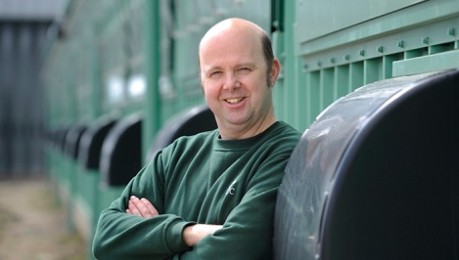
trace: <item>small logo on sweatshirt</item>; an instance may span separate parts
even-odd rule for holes
[[[234,187],[237,181],[238,180],[234,180],[231,184],[227,190],[226,195],[230,195],[233,196],[235,194],[236,188]]]

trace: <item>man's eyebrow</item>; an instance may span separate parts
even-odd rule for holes
[[[249,62],[249,61],[247,62],[243,62],[237,63],[234,67],[234,68],[243,67],[249,67],[254,68],[258,66],[253,62]],[[222,69],[222,67],[218,65],[210,65],[208,66],[203,68],[202,70],[205,72],[213,71],[214,70],[218,70]]]
[[[203,69],[204,72],[206,73],[217,70],[219,70],[222,68],[219,66],[215,66],[214,65],[204,68]]]
[[[236,66],[239,67],[249,67],[253,68],[256,67],[256,64],[251,62],[246,62],[242,63]]]

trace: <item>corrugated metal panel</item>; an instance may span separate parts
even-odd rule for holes
[[[43,101],[42,97],[43,93],[39,77],[45,33],[49,23],[30,23],[18,22],[0,23],[0,36],[2,40],[0,44],[0,127],[0,177],[8,175],[18,176],[41,173],[43,169]]]

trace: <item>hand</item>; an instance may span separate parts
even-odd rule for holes
[[[198,242],[207,236],[212,234],[223,227],[222,225],[199,224],[194,224],[186,227],[185,228],[182,235],[183,239],[187,245],[191,247],[195,245]]]
[[[131,196],[129,200],[128,207],[125,212],[128,214],[134,215],[145,218],[150,218],[159,215],[159,213],[151,202],[145,198],[140,199],[135,196]]]

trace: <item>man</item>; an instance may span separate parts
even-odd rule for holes
[[[119,199],[101,214],[94,240],[93,249],[95,256],[100,259],[270,259],[272,251],[273,220],[277,189],[282,179],[287,161],[301,134],[285,123],[275,120],[272,99],[272,89],[280,70],[279,61],[274,58],[269,37],[258,25],[242,19],[232,18],[218,23],[207,32],[200,42],[199,55],[202,87],[207,104],[215,116],[218,129],[198,134],[192,137],[182,137],[155,155],[152,161],[129,183]]]

